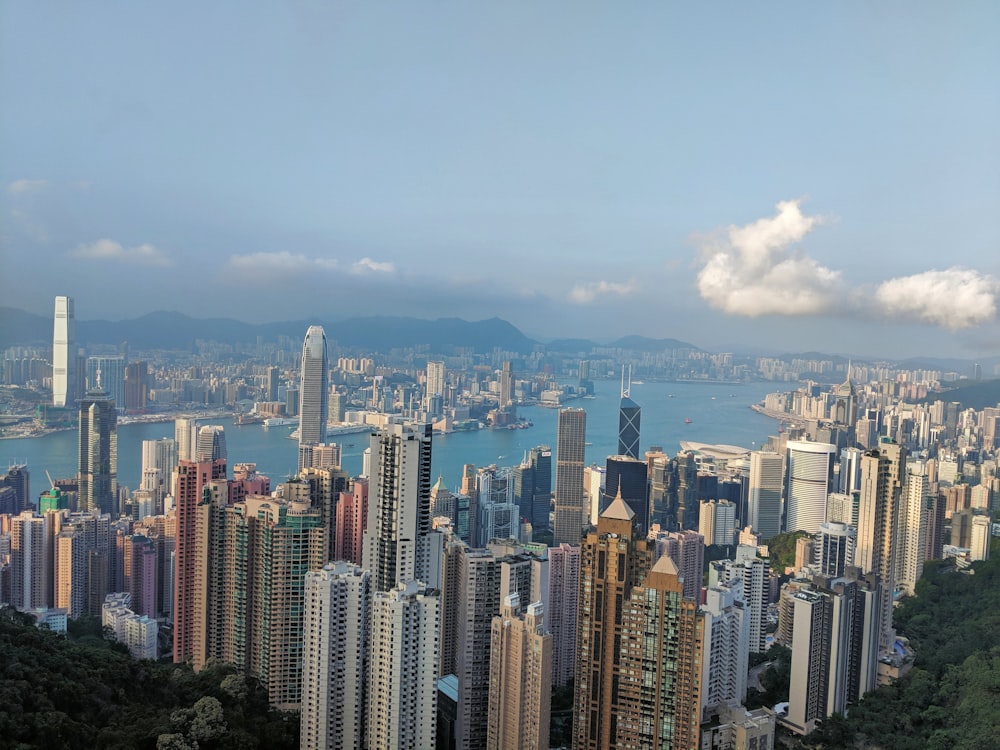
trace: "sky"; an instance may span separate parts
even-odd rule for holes
[[[163,309],[256,322],[379,314],[507,320],[537,339],[580,336],[605,341],[628,334],[678,338],[712,350],[821,351],[865,356],[1000,356],[1000,2],[759,3],[423,2],[66,2],[0,0],[0,273],[4,304],[49,316],[57,293],[75,297],[77,319],[124,319]]]

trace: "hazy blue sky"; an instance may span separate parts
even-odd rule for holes
[[[631,333],[682,338],[706,347],[975,356],[1000,355],[1000,2],[685,3],[469,2],[5,2],[0,3],[0,143],[3,303],[50,315],[53,295],[72,294],[79,319],[132,317],[159,308],[257,321],[377,313],[508,319],[530,335],[611,337]]]

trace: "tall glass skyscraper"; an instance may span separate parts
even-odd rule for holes
[[[302,454],[301,447],[318,445],[325,442],[328,417],[328,354],[327,341],[324,330],[321,326],[310,326],[304,338],[301,362],[301,374],[299,396],[299,414],[300,418],[299,435],[300,457]]]
[[[80,511],[99,510],[103,513],[111,513],[114,518],[118,517],[117,453],[117,411],[114,403],[103,391],[90,391],[81,402],[79,414],[78,504]]]
[[[554,536],[553,545],[562,543],[577,544],[581,541],[586,502],[583,484],[583,474],[585,458],[586,412],[579,408],[568,408],[559,411],[557,433]]]

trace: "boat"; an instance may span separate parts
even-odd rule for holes
[[[264,420],[263,423],[264,427],[273,427],[298,425],[299,421],[299,418],[279,417],[272,417]]]
[[[690,417],[686,417],[685,420],[685,424],[690,424],[692,423],[692,419]]]

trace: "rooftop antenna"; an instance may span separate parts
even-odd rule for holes
[[[631,363],[628,366],[628,377],[626,383],[626,365],[622,365],[622,374],[621,397],[624,398],[630,398],[631,376]]]

